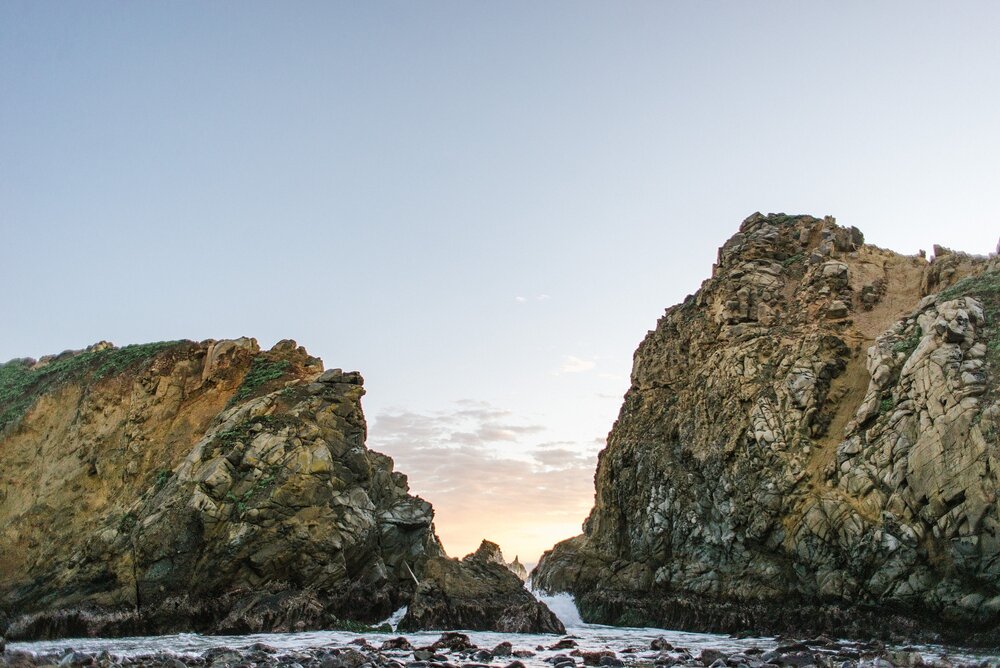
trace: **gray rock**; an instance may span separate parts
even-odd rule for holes
[[[699,660],[706,666],[711,666],[714,662],[726,659],[726,653],[716,649],[707,648],[702,650],[699,656]]]
[[[547,551],[532,575],[533,584],[546,592],[571,592],[587,621],[714,631],[810,634],[821,632],[843,636],[922,632],[929,640],[943,633],[960,642],[1000,643],[1000,505],[1000,465],[995,454],[1000,446],[1000,364],[982,364],[993,330],[984,325],[983,304],[999,312],[1000,260],[947,252],[932,263],[860,243],[857,231],[840,227],[830,218],[754,214],[721,249],[711,278],[689,300],[668,309],[635,352],[630,388],[598,463],[595,504],[581,534]],[[870,286],[871,300],[860,299],[861,286]],[[860,302],[868,309],[847,320]],[[818,257],[816,264],[787,260]]]

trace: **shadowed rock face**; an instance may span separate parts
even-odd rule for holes
[[[526,590],[523,582],[510,568],[496,544],[484,540],[479,549],[461,561],[445,558],[438,558],[427,561],[423,577],[399,626],[400,630],[445,629],[495,630],[512,633],[544,632],[549,633],[565,633],[565,627],[554,614]]]
[[[597,466],[595,506],[580,536],[561,543],[545,555],[531,577],[540,589],[574,592],[584,618],[596,622],[740,631],[856,634],[944,632],[967,641],[995,641],[1000,620],[1000,513],[997,506],[1000,420],[997,381],[1000,362],[1000,266],[996,258],[978,258],[937,248],[932,263],[863,244],[860,231],[838,227],[831,218],[754,214],[721,249],[713,275],[696,294],[666,312],[635,353],[631,387]]]
[[[475,552],[467,555],[463,561],[475,560],[495,563],[502,566],[510,571],[515,575],[523,582],[527,579],[527,574],[526,570],[517,557],[511,562],[506,561],[498,544],[492,542],[484,539]]]
[[[365,447],[366,427],[360,401],[364,391],[359,373],[329,370],[290,340],[262,353],[252,338],[232,341],[180,342],[117,349],[108,344],[35,362],[24,359],[0,366],[0,590],[0,619],[9,638],[185,632],[235,633],[336,627],[347,622],[375,623],[410,601],[429,561],[445,557],[433,528],[433,510],[428,502],[408,494],[407,477],[393,470],[392,459]]]

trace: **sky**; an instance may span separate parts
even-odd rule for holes
[[[331,367],[360,370],[365,375],[369,446],[392,455],[415,491],[435,504],[437,529],[450,555],[463,556],[488,537],[529,564],[556,541],[577,534],[592,504],[594,464],[628,387],[632,352],[666,307],[680,301],[710,275],[717,249],[753,211],[831,215],[864,231],[868,242],[910,254],[938,244],[983,255],[996,249],[1000,225],[1000,2],[366,2],[65,2],[4,0],[0,5],[0,281],[3,285],[0,359],[49,354],[107,339],[119,345],[160,340],[255,337],[264,348],[291,337]]]

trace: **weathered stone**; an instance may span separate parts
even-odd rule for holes
[[[527,576],[526,570],[516,556],[513,562],[506,562],[499,546],[495,543],[484,539],[476,551],[466,556],[463,560],[476,559],[485,562],[498,564],[509,570],[517,576],[522,581],[526,580]]]
[[[831,319],[837,319],[847,317],[850,313],[848,305],[844,302],[840,300],[833,300],[830,304],[826,312],[826,316]]]
[[[565,633],[563,625],[547,607],[538,601],[525,589],[521,580],[504,565],[479,553],[474,553],[461,561],[442,557],[429,560],[424,566],[422,579],[408,606],[407,613],[398,625],[401,630],[458,628],[477,630],[490,630],[513,633],[526,632]]]
[[[712,276],[693,297],[667,311],[635,352],[629,391],[597,465],[595,505],[580,536],[561,543],[545,555],[532,575],[533,584],[547,591],[570,591],[586,621],[706,630],[858,635],[927,632],[952,633],[958,641],[1000,641],[1000,611],[990,605],[1000,585],[998,456],[1000,361],[986,344],[1000,340],[1000,260],[943,252],[932,263],[863,244],[858,231],[838,227],[831,218],[754,214],[721,249]]]
[[[435,534],[431,504],[408,494],[406,477],[395,471],[392,459],[366,448],[362,377],[357,372],[323,371],[322,363],[289,339],[262,353],[253,338],[232,341],[176,342],[118,350],[106,344],[53,357],[43,367],[16,360],[8,371],[25,376],[27,410],[0,431],[0,470],[19,473],[0,482],[0,623],[0,631],[13,638],[109,635],[176,632],[242,633],[330,628],[348,620],[374,624],[411,600],[428,561],[445,557]],[[544,613],[509,618],[516,610],[496,610],[508,616],[480,619],[484,627],[519,624],[528,631]],[[484,599],[493,597],[492,581],[475,583]],[[11,406],[0,403],[0,419],[7,420]],[[51,368],[71,369],[52,377]]]
[[[726,657],[725,653],[719,650],[707,648],[707,649],[702,650],[699,656],[699,660],[706,666],[708,666],[719,660],[724,660]]]

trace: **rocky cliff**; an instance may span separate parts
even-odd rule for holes
[[[853,634],[942,634],[966,641],[1000,642],[1000,483],[1000,261],[937,249],[931,262],[866,245],[858,229],[840,227],[830,218],[754,214],[720,250],[712,277],[682,303],[669,309],[636,350],[630,387],[597,467],[595,505],[580,536],[561,543],[544,555],[532,578],[537,588],[575,593],[583,618],[597,622],[737,631]]]
[[[364,391],[359,373],[329,370],[290,340],[262,352],[253,339],[197,342],[184,341],[118,348],[105,344],[40,360],[17,360],[0,366],[0,634],[13,638],[71,635],[112,635],[191,631],[231,633],[337,627],[377,622],[411,600],[430,562],[460,563],[446,558],[433,529],[433,509],[425,500],[409,495],[406,476],[394,470],[391,458],[365,448],[366,427],[360,401]],[[480,620],[487,628],[507,611],[499,608]],[[483,592],[493,591],[470,575]]]
[[[461,561],[442,558],[430,559],[425,566],[425,578],[419,585],[399,627],[403,630],[432,629],[493,629],[504,632],[526,632],[532,630],[551,633],[565,633],[565,627],[552,612],[530,594],[512,564],[506,562],[498,545],[484,539],[479,548]]]

